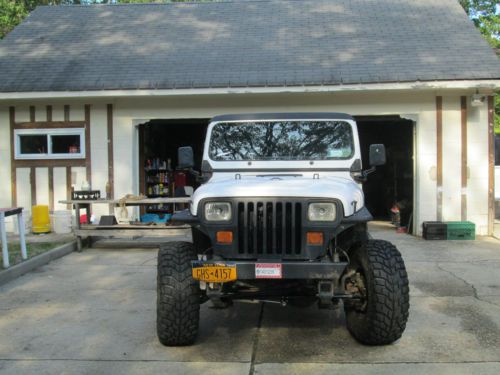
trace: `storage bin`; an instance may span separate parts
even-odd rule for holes
[[[447,240],[475,240],[475,224],[471,222],[465,221],[457,221],[453,222],[447,222]]]
[[[54,211],[52,215],[52,223],[53,231],[57,234],[66,234],[71,233],[72,229],[72,218],[71,211]]]
[[[428,222],[423,222],[423,238],[427,240],[447,240],[447,224],[442,222],[430,221],[426,221]]]
[[[49,233],[51,230],[49,211],[48,205],[37,205],[32,207],[32,232],[36,234]]]

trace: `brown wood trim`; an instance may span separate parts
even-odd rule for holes
[[[436,175],[437,185],[437,220],[442,222],[443,216],[442,218],[443,188],[443,160],[442,156],[443,148],[443,131],[442,102],[442,96],[436,96],[436,129],[437,157],[437,165],[436,169],[437,177]]]
[[[495,162],[494,133],[494,96],[488,96],[488,165],[488,235],[493,235],[494,228],[495,210],[495,198],[494,194],[495,172]]]
[[[85,144],[86,166],[86,178],[90,185],[92,185],[91,180],[92,173],[91,172],[91,143],[90,136],[91,138],[90,121],[90,105],[86,104],[84,108],[85,108]]]
[[[70,121],[70,106],[68,105],[64,105],[64,121]]]
[[[36,167],[31,167],[30,170],[30,178],[31,198],[31,206],[33,206],[37,205],[36,193],[37,189],[36,184]]]
[[[10,106],[9,109],[10,134],[11,161],[11,203],[13,207],[17,207],[17,174],[16,167],[14,161],[15,161],[14,138],[15,114],[15,107]]]
[[[72,167],[68,166],[66,168],[66,198],[67,200],[71,200],[72,196],[71,197],[72,187],[71,168]],[[67,205],[67,209],[71,209],[73,205],[69,204]]]
[[[15,168],[25,167],[32,167],[30,166],[39,167],[63,167],[67,166],[76,167],[85,167],[86,165],[85,159],[48,159],[44,160],[14,160],[13,164]]]
[[[36,120],[35,121],[36,115],[36,110],[35,106],[30,106],[29,108],[30,118],[30,122],[35,122]]]
[[[54,210],[54,180],[53,167],[52,165],[48,167],[48,178],[49,198],[49,210],[52,211]]]
[[[461,220],[466,222],[467,218],[467,190],[468,168],[468,153],[467,142],[468,138],[467,129],[467,97],[462,95],[460,99],[461,105]]]
[[[113,142],[113,104],[107,104],[107,134],[108,168],[108,180],[110,191],[110,199],[114,199],[114,162],[113,149],[114,151]]]
[[[29,122],[15,123],[14,126],[15,129],[42,129],[46,128],[50,129],[55,128],[85,128],[85,121],[67,121],[69,122],[61,121],[57,122]]]
[[[46,108],[46,118],[47,122],[52,122],[53,114],[53,110],[51,105],[47,105]]]

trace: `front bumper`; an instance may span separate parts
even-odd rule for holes
[[[242,280],[265,279],[296,279],[319,280],[339,280],[348,263],[344,262],[332,263],[334,262],[318,262],[296,261],[283,261],[271,262],[266,260],[261,262],[257,261],[192,261],[192,268],[220,266],[236,266],[236,280]],[[278,268],[280,272],[274,272],[267,274],[261,271],[272,268]]]

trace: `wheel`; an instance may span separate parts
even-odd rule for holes
[[[193,344],[198,332],[199,322],[200,296],[198,283],[192,278],[191,261],[197,259],[193,244],[186,242],[171,242],[161,245],[158,253],[157,280],[157,334],[160,342],[167,346],[180,346]]]
[[[355,249],[350,255],[350,264],[347,271],[346,284],[346,291],[360,295],[361,299],[357,301],[346,301],[344,307],[346,315],[347,327],[354,338],[363,344],[372,345],[383,345],[392,343],[400,338],[405,329],[409,313],[409,290],[407,273],[400,253],[395,246],[386,241],[378,240],[369,240],[363,245]]]

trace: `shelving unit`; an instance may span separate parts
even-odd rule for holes
[[[165,161],[158,158],[154,158],[146,160],[146,165],[144,166],[145,174],[145,195],[149,198],[164,198],[173,196],[172,173],[170,165],[170,160]],[[144,208],[146,213],[163,214],[172,213],[173,209],[171,204],[157,204],[153,205],[148,205]]]

